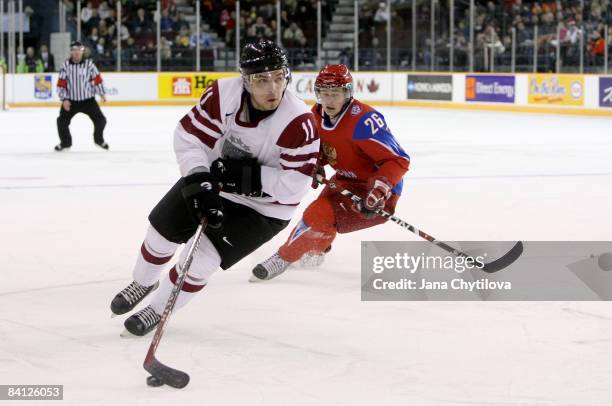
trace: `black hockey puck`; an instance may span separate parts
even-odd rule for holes
[[[154,387],[158,387],[163,385],[164,383],[159,379],[154,376],[149,376],[146,381],[148,386]]]

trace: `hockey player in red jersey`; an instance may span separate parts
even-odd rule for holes
[[[207,284],[210,277],[219,267],[227,269],[255,250],[287,226],[300,201],[308,191],[320,147],[314,116],[306,104],[288,89],[290,74],[286,53],[273,42],[263,39],[244,47],[240,60],[240,77],[224,78],[214,82],[204,93],[199,101],[177,124],[174,135],[174,149],[182,176],[153,209],[148,218],[150,223],[133,271],[134,281],[116,295],[110,304],[113,314],[124,314],[132,310],[150,293],[156,289],[150,304],[129,317],[124,324],[129,333],[142,336],[155,328],[181,271],[180,265],[188,253],[183,249],[181,260],[166,274],[178,245],[192,242],[200,221],[206,218],[207,225],[176,303],[175,309],[182,307]]]
[[[324,176],[323,166],[330,165],[335,171],[332,181],[341,189],[348,189],[362,198],[362,204],[355,205],[338,191],[326,186],[319,196],[305,211],[301,220],[291,233],[287,240],[276,253],[253,269],[252,281],[272,279],[282,273],[293,263],[307,255],[320,256],[329,250],[337,233],[348,233],[380,224],[387,221],[376,213],[382,209],[393,213],[402,190],[402,178],[409,168],[410,159],[394,138],[382,114],[371,107],[353,98],[353,83],[351,74],[345,65],[327,65],[319,73],[315,82],[315,92],[318,103],[312,108],[321,140],[321,149],[317,174]],[[318,183],[315,176],[313,187]]]

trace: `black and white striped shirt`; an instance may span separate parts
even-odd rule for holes
[[[57,85],[59,100],[67,99],[73,101],[80,101],[95,97],[96,93],[101,95],[105,94],[102,78],[99,71],[91,59],[84,59],[79,63],[74,63],[71,59],[67,59],[64,63],[59,72],[59,77]]]

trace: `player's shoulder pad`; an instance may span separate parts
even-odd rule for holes
[[[284,148],[295,149],[312,143],[319,139],[319,135],[316,125],[314,116],[312,112],[306,112],[299,115],[289,122],[280,135],[277,141],[277,146]]]

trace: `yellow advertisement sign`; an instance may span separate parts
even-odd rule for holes
[[[158,95],[160,99],[181,99],[200,98],[208,86],[209,86],[217,79],[229,77],[234,77],[238,75],[237,73],[227,73],[205,72],[192,73],[188,72],[182,73],[162,73],[158,74]]]
[[[583,106],[584,102],[584,81],[583,76],[579,75],[534,74],[528,76],[528,103],[531,104]]]

